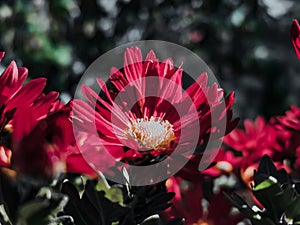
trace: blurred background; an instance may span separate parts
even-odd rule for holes
[[[300,19],[300,7],[299,0],[167,0],[55,0],[51,1],[41,0],[17,0],[5,1],[1,0],[0,5],[0,49],[6,51],[6,56],[3,61],[3,65],[7,65],[11,60],[16,59],[18,66],[27,66],[31,78],[48,77],[47,91],[53,90],[60,91],[62,100],[67,101],[72,97],[78,81],[85,70],[93,61],[103,53],[121,44],[139,40],[155,39],[169,41],[186,47],[198,54],[211,68],[218,78],[221,85],[227,93],[233,90],[236,94],[236,102],[235,106],[236,116],[243,118],[254,118],[258,115],[262,115],[268,118],[274,115],[282,114],[288,109],[290,104],[300,105],[300,64],[294,52],[290,39],[290,27],[293,19]]]

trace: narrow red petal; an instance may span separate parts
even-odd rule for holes
[[[30,105],[40,96],[46,84],[46,79],[44,78],[38,78],[29,82],[9,101],[7,105],[7,109],[11,109],[17,107],[17,106],[21,106],[25,104]]]
[[[142,74],[143,65],[142,64],[143,60],[142,58],[142,54],[139,48],[135,46],[134,46],[127,49],[126,50],[124,57],[124,69],[127,80],[128,78],[129,83],[134,81],[140,78]]]
[[[300,60],[300,28],[299,24],[297,20],[293,20],[293,22],[291,28],[290,34],[291,36],[291,40],[296,54],[299,60]]]
[[[14,143],[15,143],[19,142],[22,138],[30,133],[37,123],[37,122],[33,117],[33,110],[32,112],[28,105],[23,105],[23,106],[18,108],[15,113],[14,115],[13,126],[14,130],[13,131],[13,137]]]
[[[0,60],[1,62],[5,54],[5,52],[0,52]]]
[[[170,79],[174,73],[174,64],[172,59],[170,58],[168,58],[164,60],[159,66],[159,75],[160,77],[164,77]]]

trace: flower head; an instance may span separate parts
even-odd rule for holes
[[[86,85],[82,86],[82,91],[87,101],[75,100],[73,105],[75,124],[86,132],[94,133],[93,128],[95,127],[101,143],[105,149],[117,159],[125,161],[131,161],[148,155],[157,156],[171,153],[179,146],[183,147],[182,154],[189,150],[190,144],[194,142],[195,146],[205,143],[210,137],[219,138],[233,129],[236,125],[238,120],[232,120],[232,113],[231,109],[234,99],[233,92],[223,101],[223,90],[215,84],[208,85],[208,75],[204,73],[199,76],[195,83],[184,90],[183,85],[183,69],[174,67],[173,61],[169,58],[159,62],[154,52],[150,51],[144,61],[140,49],[136,47],[131,47],[126,50],[124,57],[124,68],[120,70],[112,68],[108,83],[104,83],[101,79],[96,79],[102,91],[98,94]],[[212,114],[216,115],[218,121],[213,121]],[[223,123],[225,128],[219,125]]]
[[[269,121],[267,121],[261,117],[257,117],[254,121],[248,120],[244,120],[244,129],[237,128],[225,137],[224,136],[225,150],[221,150],[215,160],[217,164],[203,173],[213,176],[218,176],[229,171],[224,169],[224,165],[227,168],[234,168],[232,171],[244,181],[248,186],[253,178],[253,170],[257,168],[260,160],[265,154],[273,158],[278,168],[283,167],[287,168],[283,161],[286,159],[291,158],[292,155],[295,155],[295,148],[293,151],[293,134],[284,128],[280,121],[284,124],[290,124],[288,118],[283,117],[273,118]],[[286,113],[292,117],[291,113]]]
[[[219,191],[213,195],[213,196],[209,201],[205,198],[205,194],[203,188],[203,180],[201,179],[192,182],[184,180],[178,177],[172,177],[166,181],[166,186],[169,192],[174,192],[175,196],[171,202],[174,204],[162,214],[164,218],[168,218],[183,217],[186,225],[216,225],[220,224],[225,225],[233,225],[237,223],[242,220],[241,216],[237,214],[232,213],[232,208],[230,204],[226,199],[221,191]]]
[[[21,138],[21,130],[28,129],[30,127],[14,127],[15,120],[14,115],[24,108],[32,108],[34,113],[30,115],[25,114],[19,119],[26,120],[30,120],[33,127],[37,122],[37,121],[45,117],[58,96],[58,92],[51,92],[45,95],[42,92],[46,84],[46,79],[42,78],[35,79],[30,81],[23,86],[23,84],[28,76],[28,72],[26,68],[18,68],[15,62],[13,60],[0,76],[0,150],[1,154],[0,159],[0,166],[10,166],[11,163],[13,139],[17,139]],[[3,51],[0,55],[1,60],[4,55]]]
[[[20,174],[38,178],[51,178],[58,173],[71,172],[88,174],[94,176],[96,173],[87,163],[82,156],[77,147],[73,133],[71,117],[70,118],[71,110],[70,103],[60,109],[47,115],[47,117],[41,120],[19,139],[14,142],[13,151],[13,168]],[[30,127],[30,121],[26,120],[17,120],[16,125],[18,127]],[[19,112],[22,113],[34,113],[29,109],[25,109]],[[20,117],[17,113],[16,118]]]
[[[70,115],[71,111],[70,105],[63,105],[57,98],[59,93],[55,92],[50,92],[44,95],[43,90],[46,84],[46,79],[42,78],[34,79],[23,85],[28,75],[27,68],[18,68],[14,60],[4,71],[0,77],[0,166],[10,168],[17,171],[20,174],[25,174],[30,176],[48,178],[59,172],[81,172],[91,174],[96,174],[84,160],[75,143]],[[5,54],[0,52],[0,60]]]
[[[279,116],[275,118],[280,122],[282,128],[284,128],[288,130],[296,131],[296,132],[300,130],[300,108],[294,105],[292,105],[290,110],[288,110],[284,116]]]
[[[278,131],[285,134],[285,138],[282,142],[285,147],[285,149],[284,153],[285,158],[290,159],[292,163],[295,161],[293,168],[299,170],[300,166],[300,131],[299,133],[300,127],[300,108],[294,105],[292,105],[289,110],[285,113],[285,115],[275,117],[273,120],[273,123],[276,127]]]

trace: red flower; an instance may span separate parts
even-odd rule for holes
[[[227,145],[220,149],[214,161],[214,165],[207,169],[201,172],[203,174],[208,175],[213,177],[217,177],[223,174],[235,173],[238,177],[239,176],[248,184],[251,179],[253,175],[253,170],[258,163],[261,157],[265,154],[273,155],[273,151],[269,147],[269,142],[267,142],[269,133],[272,137],[273,134],[267,125],[264,119],[259,117],[253,122],[249,120],[245,120],[244,123],[245,130],[240,129],[236,128],[233,131],[223,138],[225,144]],[[194,170],[189,164],[187,169],[189,169],[187,174]],[[191,180],[185,175],[184,178]],[[229,145],[231,149],[227,149]],[[272,141],[271,145],[274,143]]]
[[[294,105],[292,105],[290,110],[286,112],[286,115],[282,116],[280,116],[276,117],[280,124],[287,129],[295,131],[300,131],[300,108]]]
[[[279,132],[284,133],[286,138],[285,138],[283,143],[285,147],[284,156],[292,161],[296,158],[295,165],[294,163],[295,168],[299,169],[300,165],[300,109],[296,106],[292,105],[290,110],[287,111],[285,115],[276,117],[272,121],[274,125],[278,130]]]
[[[209,205],[203,204],[204,197],[202,187],[202,180],[191,182],[186,181],[178,177],[173,177],[167,180],[166,185],[169,192],[174,192],[175,196],[172,201],[172,206],[164,212],[163,217],[167,219],[171,218],[180,217],[184,217],[186,225],[233,225],[237,224],[242,218],[240,215],[232,214],[232,207],[229,202],[225,198],[222,192],[217,192],[207,204]]]
[[[215,161],[215,165],[203,171],[202,170],[202,174],[208,175],[214,177],[218,177],[223,174],[228,174],[235,171],[240,168],[242,160],[242,157],[236,157],[233,152],[229,151],[226,151],[223,147],[218,153],[218,154],[214,160]]]
[[[208,168],[202,171],[199,171],[198,167],[200,162],[204,160],[202,154],[195,155],[191,157],[191,158],[188,162],[176,175],[184,179],[190,181],[194,181],[192,182],[199,180],[204,175],[208,175],[212,177],[217,177],[223,174],[228,174],[240,168],[241,161],[241,157],[235,157],[233,153],[231,151],[227,151],[226,152],[224,148],[219,149],[216,149],[211,151],[217,151],[212,154],[217,156],[213,159],[213,163],[209,161],[207,164],[211,164]],[[211,160],[210,158],[207,160]]]
[[[64,106],[57,98],[59,94],[56,92],[42,93],[46,83],[46,78],[33,79],[23,86],[28,74],[27,68],[17,68],[16,63],[12,62],[0,77],[0,166],[12,168],[19,173],[37,177],[50,177],[58,172],[78,172],[90,174],[96,174],[85,161],[77,148],[73,134],[73,128],[70,117],[71,109],[69,105]],[[0,60],[5,53],[0,52]]]
[[[88,165],[77,148],[73,132],[72,122],[70,117],[71,109],[70,105],[66,105],[61,109],[49,114],[45,119],[40,120],[32,129],[30,120],[20,120],[16,119],[15,128],[29,128],[29,131],[22,135],[21,139],[14,142],[13,153],[13,168],[20,174],[41,178],[52,178],[56,173],[69,172],[82,173],[92,175],[96,174],[94,170]],[[27,108],[19,111],[23,116],[26,115],[30,118],[30,114],[34,112]],[[16,113],[16,118],[21,118],[22,116]]]
[[[92,132],[90,128],[95,125],[102,144],[116,159],[128,160],[137,159],[149,154],[156,156],[164,153],[169,155],[178,145],[187,146],[197,138],[196,145],[204,143],[213,134],[215,138],[219,138],[223,128],[217,125],[222,121],[227,125],[225,134],[229,132],[237,125],[237,120],[231,121],[232,117],[231,107],[234,100],[233,92],[226,99],[226,108],[222,108],[222,103],[223,90],[214,85],[208,86],[207,81],[209,77],[205,74],[200,75],[196,82],[183,92],[182,87],[182,69],[175,70],[172,59],[169,58],[160,63],[156,57],[154,52],[150,51],[143,62],[141,51],[136,47],[131,47],[126,50],[124,58],[124,72],[113,68],[109,80],[110,85],[105,84],[102,80],[96,79],[104,95],[98,95],[87,86],[83,86],[82,90],[87,102],[79,100],[74,100],[74,117],[81,121],[75,124],[87,132]],[[211,124],[211,113],[217,113],[219,120]],[[201,124],[199,134],[196,138],[194,133],[198,131],[197,123]],[[182,110],[184,115],[179,115],[177,108]],[[196,106],[194,112],[191,102]],[[180,143],[180,138],[185,143]]]
[[[11,150],[12,146],[11,140],[11,136],[18,138],[19,133],[19,129],[14,127],[14,116],[17,111],[25,107],[32,108],[34,113],[29,117],[33,123],[33,124],[46,116],[53,103],[59,94],[55,92],[51,92],[46,95],[42,93],[46,83],[46,79],[42,78],[36,79],[29,81],[26,85],[22,86],[27,77],[28,73],[27,68],[17,68],[16,63],[13,61],[4,71],[0,77],[0,133],[1,137],[0,150],[0,166],[10,166],[12,154]],[[4,55],[3,51],[0,53],[0,60]],[[22,121],[29,118],[23,117]]]
[[[260,160],[265,154],[271,157],[276,163],[277,167],[284,167],[283,162],[289,155],[290,149],[287,143],[289,143],[290,133],[282,129],[280,130],[274,122],[267,122],[261,117],[257,117],[255,121],[245,120],[244,125],[245,130],[239,129],[234,130],[224,138],[224,143],[232,149],[235,152],[236,158],[239,158],[239,164],[237,165],[232,164],[233,167],[240,170],[240,176],[244,181],[247,185],[252,180],[253,176],[253,170],[257,168]],[[229,159],[228,164],[233,162],[232,158]]]
[[[240,129],[236,129],[234,130],[228,135],[224,138],[224,143],[228,145],[234,149],[238,151],[242,151],[245,155],[243,156],[247,156],[251,153],[256,151],[257,147],[261,142],[261,140],[265,138],[266,134],[265,132],[266,126],[266,121],[261,117],[257,117],[255,121],[253,122],[249,120],[245,120],[244,123],[244,127],[245,131]]]
[[[297,20],[293,20],[293,22],[291,28],[291,40],[296,54],[299,60],[300,60],[300,28],[299,24]]]

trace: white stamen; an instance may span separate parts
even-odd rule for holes
[[[175,139],[173,128],[173,125],[169,123],[169,121],[158,118],[151,116],[150,120],[148,117],[144,118],[130,119],[130,123],[128,123],[128,128],[126,131],[126,136],[133,139],[138,142],[141,147],[145,147],[151,149],[158,149],[167,148],[170,142]]]

